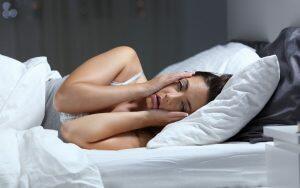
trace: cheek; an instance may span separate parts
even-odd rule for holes
[[[164,99],[164,101],[162,102],[160,107],[163,109],[173,111],[178,111],[182,110],[180,108],[181,102],[179,101],[181,101],[180,97],[169,97],[168,99]]]
[[[170,85],[166,87],[165,87],[157,92],[159,94],[164,94],[172,92],[176,92],[176,88],[174,84],[173,84],[171,85]]]

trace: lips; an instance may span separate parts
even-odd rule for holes
[[[159,98],[156,94],[152,94],[154,95],[151,95],[152,107],[152,109],[158,109],[159,107],[159,102],[160,104]]]

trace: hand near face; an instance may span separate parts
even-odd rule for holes
[[[173,122],[178,121],[188,116],[188,113],[183,112],[171,111],[161,110],[157,109],[155,110],[151,110],[147,111],[147,120],[149,125],[154,126],[164,126],[168,124]]]
[[[148,96],[158,91],[167,86],[184,78],[187,78],[193,76],[194,73],[192,72],[182,72],[180,73],[174,73],[162,74],[158,76],[157,76],[150,80],[144,83],[143,83],[145,87],[146,93],[147,97]]]

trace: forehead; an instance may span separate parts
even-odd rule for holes
[[[189,87],[185,94],[187,98],[190,102],[191,104],[192,112],[196,111],[199,108],[205,105],[208,99],[208,93],[209,89],[204,80],[203,77],[199,76],[194,76],[186,79],[189,81]]]

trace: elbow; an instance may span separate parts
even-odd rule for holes
[[[60,131],[59,129],[61,135],[63,139],[69,142],[70,142],[71,133],[72,134],[73,134],[71,130],[70,129],[70,123],[69,125],[66,121],[65,123],[62,123],[60,127]]]
[[[80,130],[76,128],[72,122],[68,121],[61,124],[60,131],[61,136],[66,142],[75,144],[81,148],[84,149],[93,149],[93,147],[91,147],[91,145],[87,140],[82,137],[82,134]]]
[[[73,143],[76,141],[73,139],[77,137],[77,132],[75,128],[74,130],[74,125],[73,127],[72,123],[68,122],[65,122],[61,124],[60,129],[60,133],[63,139],[67,141],[68,142]]]
[[[58,112],[64,112],[64,100],[65,102],[64,98],[65,98],[63,93],[62,93],[58,91],[57,91],[55,95],[54,94],[53,103],[54,109]]]

